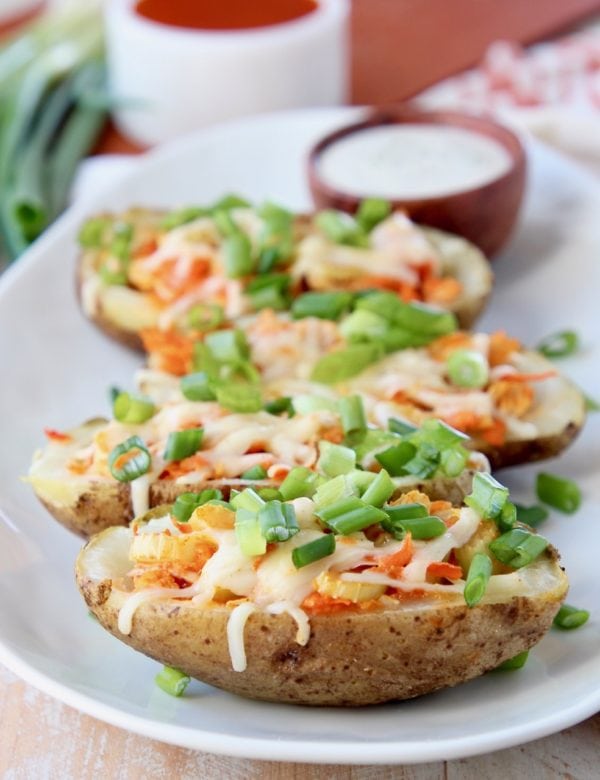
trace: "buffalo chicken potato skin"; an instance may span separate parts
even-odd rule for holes
[[[243,696],[270,701],[323,706],[357,706],[411,698],[462,683],[476,677],[535,645],[549,628],[567,590],[567,580],[551,548],[528,570],[521,593],[506,599],[492,597],[469,609],[457,594],[434,598],[384,599],[380,609],[344,611],[310,617],[311,637],[304,647],[295,642],[296,624],[288,614],[271,615],[259,611],[250,616],[245,627],[247,666],[243,672],[234,672],[228,654],[227,625],[232,608],[214,603],[204,608],[182,599],[163,599],[141,604],[134,615],[131,634],[125,636],[118,629],[118,615],[129,594],[118,589],[119,577],[111,578],[111,572],[123,573],[127,566],[128,529],[109,529],[91,540],[78,557],[77,583],[90,609],[106,629],[127,644],[162,663],[173,666],[202,681]],[[102,563],[102,546],[114,547],[110,564]]]

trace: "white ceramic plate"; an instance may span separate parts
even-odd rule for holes
[[[73,279],[76,229],[85,212],[136,204],[165,206],[212,199],[232,189],[256,199],[271,198],[300,209],[310,205],[304,178],[304,153],[312,140],[352,117],[348,109],[279,114],[247,120],[205,132],[142,159],[132,175],[112,190],[72,209],[0,281],[0,353],[2,360],[0,430],[0,660],[31,683],[80,710],[111,723],[163,741],[214,752],[265,759],[349,763],[417,762],[452,758],[506,747],[551,733],[585,718],[600,708],[600,615],[597,580],[600,543],[600,414],[594,417],[569,453],[546,468],[577,479],[585,494],[585,504],[575,517],[553,515],[543,530],[561,548],[572,583],[571,602],[593,610],[590,622],[576,633],[553,632],[536,648],[523,672],[492,674],[457,688],[410,702],[355,710],[316,709],[251,702],[193,682],[183,699],[173,699],[152,685],[158,665],[109,636],[89,617],[73,583],[72,566],[81,542],[52,521],[18,477],[26,472],[32,451],[43,443],[42,427],[66,427],[107,410],[106,389],[111,383],[127,386],[140,359],[106,339],[84,320],[75,301]],[[531,151],[531,178],[522,225],[509,251],[497,262],[497,288],[482,327],[505,327],[529,344],[555,329],[574,327],[584,336],[583,352],[560,365],[593,395],[600,396],[600,321],[598,295],[600,288],[600,194],[596,181],[543,146],[533,145]],[[519,499],[532,501],[535,466],[502,474]]]

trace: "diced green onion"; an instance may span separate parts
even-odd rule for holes
[[[359,490],[355,482],[344,475],[340,475],[324,482],[318,486],[314,494],[313,500],[318,507],[323,507],[328,506],[350,496],[358,496]]]
[[[419,447],[415,456],[403,466],[404,472],[410,474],[419,479],[427,479],[432,478],[438,469],[440,460],[440,452],[434,447],[426,443],[422,443]]]
[[[464,447],[458,446],[441,452],[440,461],[440,468],[446,476],[453,478],[459,476],[464,470],[468,462],[470,454]]]
[[[392,293],[380,292],[374,292],[358,299],[356,303],[356,309],[365,309],[384,317],[393,325],[410,332],[433,338],[455,331],[458,326],[456,318],[451,312],[430,306],[417,301],[405,302]]]
[[[369,240],[363,229],[347,214],[338,211],[330,210],[325,210],[318,213],[315,218],[315,223],[324,234],[334,243],[364,248],[369,246]]]
[[[204,372],[210,379],[219,378],[221,365],[219,361],[208,345],[202,342],[196,342],[194,345],[193,364],[194,372]]]
[[[368,198],[363,200],[360,204],[355,217],[358,224],[365,232],[369,233],[377,225],[390,215],[392,208],[391,203],[386,200],[378,198]]]
[[[297,521],[294,508],[291,504],[287,504],[277,500],[267,502],[259,511],[258,515],[261,531],[267,542],[283,542],[288,540],[300,531]]]
[[[567,514],[571,514],[577,511],[581,503],[581,492],[577,484],[571,480],[548,473],[541,472],[537,476],[536,487],[537,497],[545,503]]]
[[[532,527],[536,527],[548,518],[549,514],[548,510],[544,507],[539,505],[525,506],[516,503],[517,520],[520,522]]]
[[[341,398],[339,402],[339,411],[343,430],[346,435],[365,433],[367,427],[367,421],[362,398],[358,394]]]
[[[125,392],[120,392],[115,399],[113,405],[113,414],[116,420],[123,423],[130,424],[140,424],[145,422],[151,418],[156,412],[156,407],[152,400],[144,396],[135,395]]]
[[[545,338],[538,344],[537,349],[540,353],[549,358],[559,358],[569,356],[576,352],[579,347],[579,335],[574,331],[566,330],[551,334]]]
[[[203,437],[204,432],[202,428],[192,428],[181,431],[177,431],[169,433],[163,457],[166,462],[177,461],[184,459],[193,455],[198,451]]]
[[[169,666],[164,666],[162,670],[155,676],[155,681],[156,685],[169,695],[176,697],[180,697],[185,691],[191,680],[189,676],[177,669]]]
[[[225,319],[225,314],[223,308],[217,304],[196,304],[187,312],[186,319],[189,328],[203,332],[213,330],[221,325]]]
[[[514,526],[517,520],[517,510],[515,504],[507,500],[496,520],[499,529],[503,532],[511,530]]]
[[[600,411],[600,402],[589,396],[584,395],[585,408],[587,412],[595,412]]]
[[[291,309],[292,316],[296,319],[300,319],[310,317],[336,321],[341,317],[344,312],[349,310],[353,300],[353,294],[346,292],[309,292],[299,296],[293,301]]]
[[[406,473],[404,468],[407,463],[415,457],[417,449],[414,445],[406,441],[402,441],[390,447],[375,455],[375,459],[380,463],[382,467],[388,471],[391,476],[401,476]]]
[[[340,382],[350,378],[360,373],[370,365],[383,357],[384,351],[381,345],[375,343],[353,344],[345,349],[337,350],[324,356],[318,361],[313,369],[311,377],[313,381],[328,384]]]
[[[306,415],[316,411],[324,410],[334,412],[338,412],[338,402],[327,397],[314,394],[300,394],[293,397],[292,401],[292,405],[295,412],[302,415]]]
[[[377,473],[357,468],[345,475],[346,480],[350,482],[353,486],[357,488],[359,497],[363,498],[363,494],[377,478]],[[373,503],[371,500],[367,503]]]
[[[276,204],[266,203],[257,211],[264,223],[259,238],[258,274],[266,274],[279,263],[286,260],[292,255],[294,248],[294,237],[293,233],[294,223],[294,215]]]
[[[237,278],[245,276],[251,273],[254,268],[254,263],[252,255],[252,246],[249,237],[241,231],[238,231],[225,237],[222,244],[222,254],[224,267],[227,277],[232,278]]]
[[[362,530],[387,518],[386,513],[380,509],[369,505],[355,497],[349,497],[319,509],[314,514],[337,534],[348,535]]]
[[[260,411],[263,405],[262,395],[259,387],[246,383],[247,384],[224,385],[216,387],[216,393],[217,401],[225,408],[238,413],[252,413]]]
[[[279,487],[279,491],[284,501],[292,500],[301,496],[312,497],[316,491],[317,474],[306,467],[299,466],[292,469],[287,475]]]
[[[250,355],[250,349],[243,331],[237,329],[215,331],[206,335],[204,342],[205,346],[209,348],[215,357],[220,363],[235,364],[248,359]]]
[[[589,611],[565,604],[563,603],[553,621],[553,625],[558,628],[565,630],[570,630],[578,628],[587,622],[590,616]]]
[[[428,511],[426,505],[416,502],[390,505],[385,507],[385,510],[388,515],[390,520],[395,523],[402,523],[406,520],[408,520],[428,517]]]
[[[168,231],[193,221],[201,217],[210,215],[210,209],[205,207],[187,207],[168,213],[163,219],[161,223],[161,228]]]
[[[261,465],[257,464],[249,469],[242,473],[241,478],[244,480],[264,480],[267,476],[267,472]]]
[[[235,193],[229,193],[217,200],[211,207],[211,212],[215,213],[226,212],[236,209],[242,208],[244,209],[251,208],[252,204],[249,200]]]
[[[384,318],[373,312],[365,310],[356,310],[347,317],[343,319],[339,327],[342,335],[348,342],[375,341],[380,340],[384,338],[390,329],[389,323]]]
[[[509,493],[508,489],[495,480],[491,475],[487,473],[478,472],[474,475],[473,482],[472,493],[465,498],[465,503],[477,511],[482,517],[487,518],[496,519],[500,514],[508,498]]]
[[[364,466],[371,466],[376,454],[390,446],[399,442],[399,437],[387,431],[383,431],[379,429],[374,429],[368,428],[363,435],[356,437],[356,442],[352,441],[352,448],[356,451],[357,462]]]
[[[318,463],[318,467],[326,476],[331,477],[346,474],[356,467],[356,456],[355,451],[345,446],[333,444],[327,441],[321,441],[319,444],[320,455]]]
[[[528,659],[529,651],[523,651],[512,658],[505,661],[498,666],[494,671],[511,671],[520,669],[524,667]]]
[[[396,529],[401,526],[405,532],[410,532],[413,539],[420,540],[428,540],[443,535],[447,529],[442,520],[435,516],[429,516],[422,518],[409,518],[404,520],[399,524],[394,524]],[[385,522],[381,524],[385,529]]]
[[[291,397],[283,396],[266,402],[263,406],[264,410],[270,414],[275,415],[286,413],[291,417],[294,413],[294,408]]]
[[[180,388],[182,393],[187,400],[194,401],[211,401],[216,399],[216,395],[212,387],[211,382],[207,373],[203,371],[193,373],[183,376],[180,381]]]
[[[462,349],[452,352],[446,363],[446,369],[451,382],[458,387],[475,388],[481,388],[485,386],[489,379],[489,369],[487,361],[479,351]]]
[[[129,261],[130,257],[131,244],[133,239],[134,230],[132,225],[128,223],[118,223],[114,226],[112,243],[110,249],[111,254],[123,262]]]
[[[548,546],[548,542],[545,538],[521,528],[514,528],[496,539],[489,544],[489,549],[499,561],[514,568],[520,568],[533,562]]]
[[[424,421],[421,427],[410,440],[414,442],[431,444],[441,451],[454,447],[458,444],[468,441],[469,437],[465,434],[440,420],[436,419],[429,419]]]
[[[211,501],[215,501],[222,500],[223,496],[222,492],[217,489],[206,489],[199,493],[189,492],[180,494],[176,499],[171,510],[171,514],[181,523],[188,522],[195,509]]]
[[[398,539],[404,538],[406,532],[410,531],[413,539],[431,539],[442,535],[447,529],[444,523],[437,517],[428,515],[428,510],[423,504],[417,503],[388,505],[383,507],[389,517],[381,522],[382,527]]]
[[[480,553],[476,553],[473,557],[469,569],[464,590],[464,598],[468,607],[474,607],[482,598],[485,593],[492,571],[492,561],[486,554]]]
[[[110,219],[98,217],[87,220],[81,227],[78,236],[78,242],[83,248],[90,249],[100,249],[103,245],[103,240],[106,236],[111,224]]]
[[[334,553],[336,544],[334,534],[326,534],[309,542],[293,549],[292,554],[292,562],[296,568],[301,568]]]
[[[274,500],[284,500],[279,490],[276,489],[276,488],[264,487],[257,490],[258,495],[266,502]]]
[[[386,470],[382,470],[377,475],[361,496],[361,500],[365,503],[373,506],[380,507],[388,500],[395,490],[395,486]]]
[[[253,309],[258,310],[265,308],[270,308],[274,310],[282,310],[288,308],[289,304],[288,295],[288,290],[291,280],[290,274],[264,274],[252,280],[246,288],[246,292],[250,298]]]
[[[151,465],[151,455],[145,444],[139,436],[134,435],[113,448],[109,455],[107,460],[110,471],[114,478],[121,482],[129,482],[148,472]],[[118,465],[123,456],[130,456],[125,459],[122,465]]]
[[[409,423],[400,420],[392,417],[388,419],[388,427],[389,431],[403,436],[413,433],[419,429],[417,427]]]
[[[266,551],[267,542],[261,531],[261,528],[257,512],[241,507],[236,509],[235,527],[235,532],[237,541],[243,554],[249,557],[263,555]],[[237,499],[240,494],[234,498]]]
[[[230,499],[230,503],[236,510],[243,509],[256,514],[265,504],[265,502],[257,493],[253,488],[246,488],[238,493]]]

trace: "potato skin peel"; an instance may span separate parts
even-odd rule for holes
[[[244,672],[233,672],[229,658],[226,628],[231,609],[220,605],[203,609],[188,602],[169,599],[142,604],[134,616],[131,636],[124,636],[117,629],[118,612],[128,595],[113,588],[111,579],[92,580],[84,572],[85,547],[77,562],[77,583],[88,605],[103,627],[128,645],[162,663],[176,667],[203,682],[246,697],[270,701],[322,706],[359,706],[412,698],[473,679],[536,644],[547,632],[568,588],[552,550],[547,556],[548,565],[555,569],[555,586],[550,590],[530,597],[516,596],[505,602],[466,607],[460,596],[399,603],[397,607],[367,612],[343,612],[311,617],[311,638],[304,648],[295,642],[296,624],[288,615],[252,614],[246,624],[245,643],[248,665]]]

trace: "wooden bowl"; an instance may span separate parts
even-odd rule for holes
[[[429,111],[407,106],[395,106],[374,110],[365,120],[342,128],[326,136],[310,150],[308,162],[308,174],[310,189],[317,208],[333,208],[354,214],[362,198],[336,189],[324,182],[319,173],[318,159],[325,149],[346,136],[377,126],[404,123],[445,124],[479,133],[500,143],[509,153],[512,164],[507,172],[483,185],[445,195],[412,199],[392,199],[393,207],[403,210],[418,223],[433,226],[462,236],[473,242],[488,256],[494,255],[505,245],[514,227],[522,200],[526,174],[526,159],[523,147],[518,137],[509,129],[486,117],[450,111]]]

